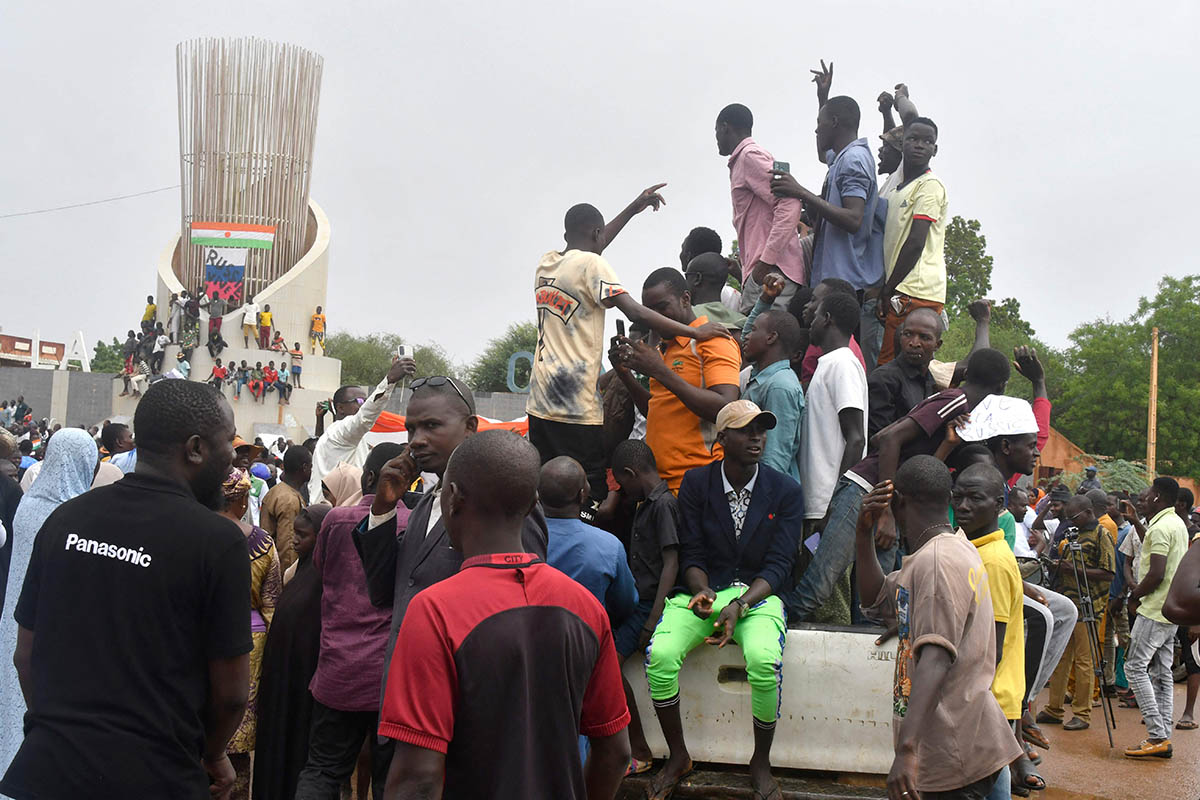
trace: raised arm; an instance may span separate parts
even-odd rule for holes
[[[330,436],[336,434],[345,444],[356,444],[373,426],[386,407],[390,393],[402,378],[411,377],[416,373],[416,362],[410,357],[395,358],[385,377],[367,398],[354,416],[342,420],[330,426],[329,431]],[[347,419],[351,422],[345,425]]]
[[[396,507],[408,488],[419,473],[419,469],[406,451],[387,462],[381,469],[370,514],[353,532],[352,539],[363,565],[370,602],[378,608],[391,608],[394,602],[396,571],[399,548],[399,534]]]
[[[749,335],[758,316],[770,308],[782,292],[786,288],[783,276],[777,273],[768,273],[761,281],[761,292],[742,329],[742,339]]]
[[[658,191],[666,186],[665,182],[651,186],[642,192],[624,209],[605,226],[603,233],[604,237],[602,250],[612,243],[612,242],[632,218],[648,207],[652,207],[655,212],[667,202]]]
[[[716,337],[732,338],[723,326],[711,322],[697,327],[687,326],[666,317],[638,303],[627,291],[603,301],[606,306],[618,308],[630,321],[654,330],[665,339],[678,337],[693,338],[701,341]]]
[[[891,93],[884,91],[877,97],[878,107],[883,119],[883,126],[882,133],[886,135],[891,130],[896,127],[896,124],[892,112],[894,104],[894,99]]]
[[[894,104],[896,111],[899,115],[901,124],[907,124],[919,116],[918,110],[909,97],[909,91],[906,84],[901,83],[896,85],[894,92]]]
[[[815,85],[819,110],[828,100],[833,78],[833,62],[831,61],[827,67],[823,59],[820,62],[820,70],[810,69],[810,71],[813,75],[812,81]]]

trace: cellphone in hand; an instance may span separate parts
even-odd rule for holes
[[[404,358],[406,354],[406,348],[403,344],[396,347],[395,354],[397,358]]]
[[[617,335],[620,337],[626,337],[626,331],[625,327],[624,320],[618,319],[616,321],[616,325]]]
[[[778,161],[774,161],[772,171],[777,174],[790,174],[790,164],[787,162]]]

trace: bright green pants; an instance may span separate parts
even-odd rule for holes
[[[687,608],[691,596],[681,593],[666,600],[661,620],[656,627],[647,649],[646,673],[651,700],[666,701],[676,697],[679,692],[678,676],[685,657],[715,631],[714,624],[721,610],[747,589],[742,586],[732,586],[717,593],[711,616],[702,620]],[[785,619],[781,600],[773,595],[753,606],[735,625],[733,639],[742,649],[746,664],[748,681],[751,687],[752,713],[758,721],[772,724],[778,719],[782,678],[782,654],[785,641]]]

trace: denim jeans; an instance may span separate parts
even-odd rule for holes
[[[986,796],[986,800],[1011,800],[1012,796],[1011,787],[1011,775],[1010,766],[1005,765],[1000,771],[992,788],[988,795]]]
[[[876,311],[878,304],[878,298],[864,299],[861,308],[860,324],[859,331],[860,335],[859,343],[866,366],[866,370],[869,374],[876,366],[881,347],[884,330],[884,324],[876,317]]]
[[[1172,673],[1173,649],[1177,626],[1152,620],[1139,614],[1136,619],[1131,632],[1130,647],[1125,666],[1126,676],[1144,718],[1148,739],[1169,739],[1173,721],[1173,677]]]
[[[855,559],[855,530],[863,499],[867,492],[854,482],[842,476],[835,488],[830,504],[828,519],[813,558],[794,588],[783,598],[789,617],[807,621],[830,598],[838,581]],[[873,603],[875,598],[868,598],[867,603]]]

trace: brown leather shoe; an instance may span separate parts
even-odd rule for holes
[[[1090,727],[1090,723],[1076,716],[1070,720],[1063,724],[1063,731],[1074,731],[1085,730]]]
[[[1124,752],[1126,757],[1135,758],[1157,757],[1160,758],[1171,758],[1173,754],[1173,749],[1170,741],[1166,740],[1156,743],[1145,739],[1140,745],[1127,748]]]

